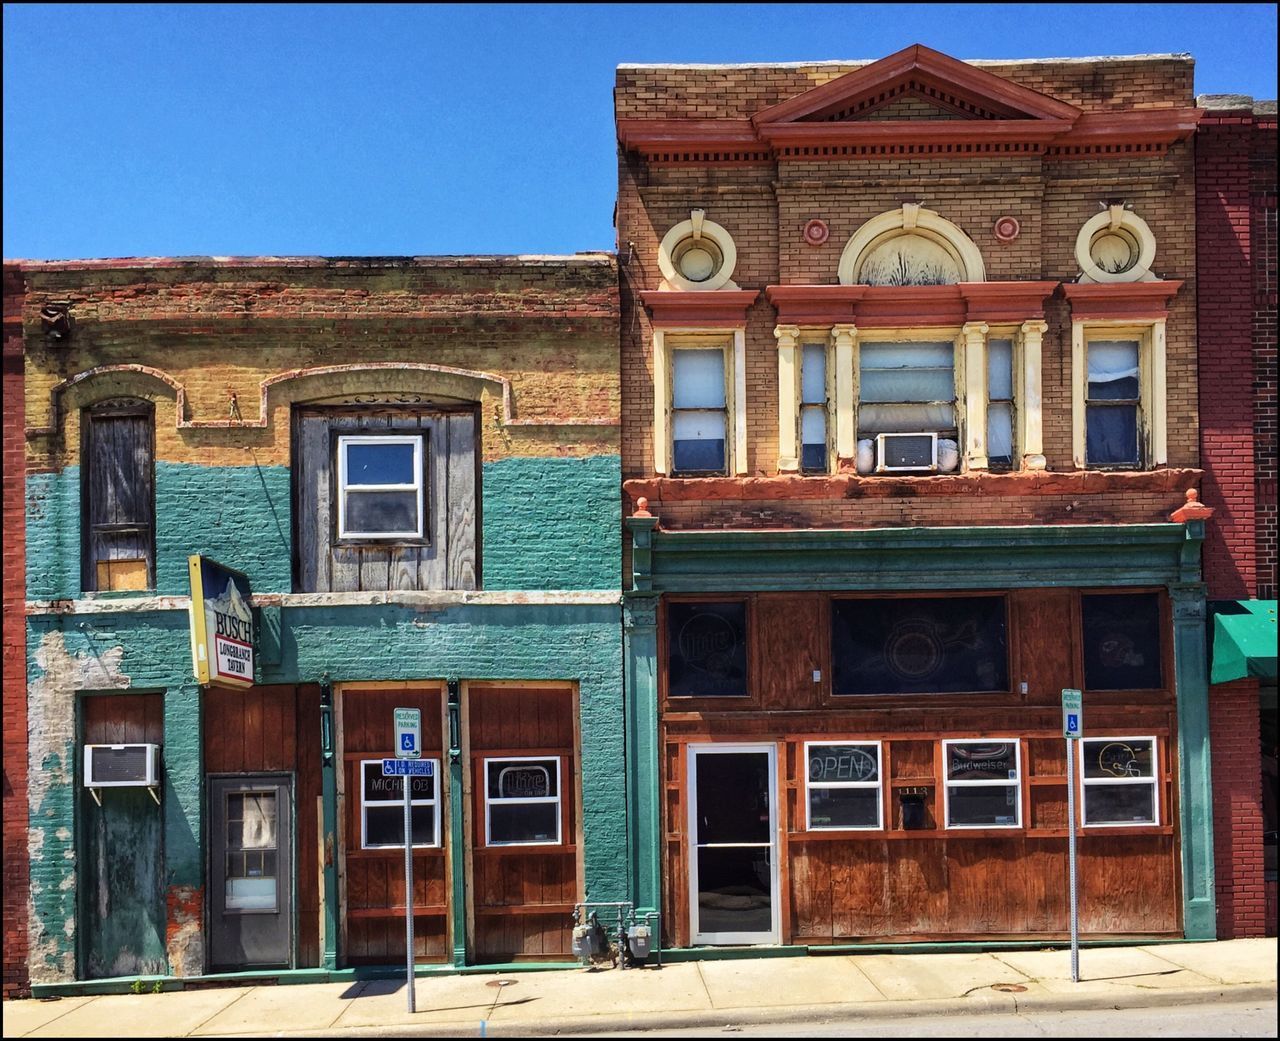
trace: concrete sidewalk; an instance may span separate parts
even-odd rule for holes
[[[358,1035],[407,1036],[522,1036],[631,1029],[672,1029],[803,1020],[813,1015],[861,1013],[878,1016],[1153,1006],[1227,1000],[1239,1002],[1273,1000],[1276,995],[1277,940],[1273,938],[1084,950],[1080,954],[1081,982],[1071,982],[1068,950],[983,953],[830,955],[681,962],[654,969],[596,971],[572,968],[561,971],[437,977],[417,980],[417,1014],[408,1014],[403,982],[384,981],[206,989],[147,994],[8,1001],[3,1004],[3,1037],[294,1036]]]

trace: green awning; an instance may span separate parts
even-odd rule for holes
[[[1222,601],[1214,605],[1211,683],[1216,684],[1249,677],[1274,680],[1277,676],[1277,601],[1272,600]]]

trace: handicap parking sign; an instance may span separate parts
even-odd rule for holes
[[[397,758],[418,759],[421,754],[421,713],[419,709],[395,708],[394,713],[395,745]]]

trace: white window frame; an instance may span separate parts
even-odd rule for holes
[[[485,846],[557,846],[563,844],[563,805],[562,758],[558,753],[545,755],[485,757],[482,761],[482,779],[484,795]],[[517,805],[556,804],[556,837],[552,840],[496,841],[492,838],[490,809],[494,803],[511,806]],[[514,798],[491,797],[489,793],[489,767],[491,763],[544,763],[549,761],[555,763],[556,795],[544,797]]]
[[[1020,420],[1022,393],[1023,388],[1019,376],[1022,359],[1021,330],[1017,327],[991,326],[986,334],[983,352],[984,369],[986,373],[984,392],[985,407],[984,416],[984,440],[989,466],[990,462],[990,407],[993,400],[999,403],[1007,403],[1010,409],[1011,461],[1008,467],[1015,472],[1020,468],[1021,454],[1020,435],[1022,431],[1022,424]],[[991,398],[990,345],[992,341],[1006,341],[1010,343],[1010,360],[1011,394],[1009,398]]]
[[[654,380],[654,471],[661,475],[674,475],[673,452],[673,405],[674,351],[682,349],[703,350],[720,348],[724,353],[726,429],[725,448],[725,476],[746,474],[747,449],[745,331],[744,326],[732,329],[678,328],[655,328],[653,332]]]
[[[1080,783],[1080,825],[1087,828],[1156,827],[1161,824],[1160,789],[1160,766],[1158,737],[1154,735],[1114,736],[1086,736],[1077,741],[1077,761]],[[1129,785],[1148,784],[1152,790],[1153,819],[1149,821],[1114,821],[1087,823],[1086,804],[1090,788],[1118,784]],[[1103,742],[1110,743],[1151,742],[1151,766],[1152,772],[1150,777],[1109,777],[1087,778],[1085,772],[1085,743],[1093,744]]]
[[[366,540],[371,539],[423,539],[425,529],[425,476],[423,464],[424,435],[420,433],[407,435],[358,434],[340,435],[338,439],[337,534],[338,539]],[[417,531],[376,532],[348,531],[346,527],[346,515],[347,495],[350,490],[358,494],[373,492],[415,492],[417,504]],[[349,486],[347,470],[347,446],[352,445],[379,445],[410,444],[414,451],[414,483],[375,485],[357,484]]]
[[[852,739],[845,741],[808,741],[804,742],[805,812],[805,826],[807,831],[884,831],[884,771],[883,744],[880,740],[871,741]],[[877,822],[873,825],[854,826],[844,825],[814,825],[810,819],[811,803],[810,793],[812,788],[827,789],[874,789],[876,793]],[[811,749],[846,747],[876,748],[877,781],[836,781],[816,783],[811,781],[809,766]]]
[[[404,844],[369,844],[367,837],[367,818],[365,810],[369,807],[394,807],[403,810],[403,797],[381,800],[366,800],[365,795],[365,766],[374,765],[381,769],[382,759],[361,759],[359,773],[361,850],[404,850]],[[419,849],[441,848],[440,775],[440,759],[426,759],[434,764],[433,787],[434,797],[429,799],[411,798],[411,807],[433,806],[433,813],[435,841],[431,843],[414,843],[412,848]]]
[[[946,739],[942,741],[942,780],[944,799],[944,830],[1016,830],[1022,828],[1023,774],[1021,767],[1021,741],[1017,737],[977,737]],[[950,820],[950,788],[955,787],[993,787],[1006,788],[1016,785],[1015,820],[1013,824],[952,824]],[[1009,743],[1014,746],[1016,778],[1006,780],[983,779],[966,781],[948,779],[949,747],[956,744],[981,744],[985,743]]]
[[[1165,319],[1140,320],[1083,320],[1072,321],[1072,447],[1073,465],[1077,469],[1148,471],[1167,465],[1166,325]],[[1139,458],[1136,466],[1128,464],[1092,464],[1087,459],[1087,440],[1088,345],[1091,341],[1132,340],[1138,343],[1139,399],[1136,432]]]

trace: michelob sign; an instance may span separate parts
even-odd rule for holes
[[[196,679],[199,683],[239,687],[250,687],[254,681],[254,630],[248,577],[204,557],[194,554],[188,558],[191,587],[191,619],[193,660]]]

